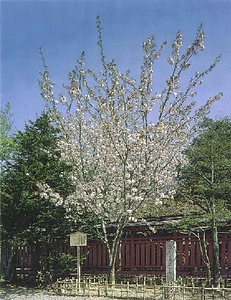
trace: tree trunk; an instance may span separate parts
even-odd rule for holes
[[[116,280],[115,275],[115,265],[114,263],[111,267],[110,265],[109,272],[109,283],[114,285],[116,281],[115,278]]]
[[[118,251],[120,244],[122,233],[128,217],[126,215],[119,223],[118,221],[118,226],[114,234],[114,238],[111,240],[108,239],[108,234],[106,228],[105,223],[101,224],[104,226],[102,226],[104,235],[104,239],[107,249],[108,256],[109,260],[109,281],[111,284],[115,284],[115,276],[116,262]]]
[[[212,160],[212,176],[211,183],[212,190],[211,188],[212,194],[211,199],[211,203],[212,223],[212,239],[213,259],[213,284],[216,288],[217,287],[220,285],[220,253],[218,235],[218,229],[217,222],[216,217],[217,219],[216,203],[214,195],[214,163]]]
[[[11,252],[9,258],[7,259],[6,266],[4,274],[4,279],[9,282],[11,283],[14,282],[15,276],[16,259],[16,246],[12,246],[14,247],[11,247]]]
[[[218,230],[216,224],[213,224],[212,233],[212,239],[213,257],[213,284],[216,288],[217,287],[220,285],[220,275],[221,277],[220,270],[220,253],[218,235]]]
[[[120,241],[121,240],[114,240],[113,243],[112,248],[109,255],[109,280],[110,284],[115,284],[115,278],[116,260],[119,247]]]
[[[211,264],[208,253],[207,244],[206,236],[206,232],[202,230],[202,238],[200,237],[200,233],[197,233],[199,234],[193,232],[193,233],[197,238],[199,242],[200,251],[202,256],[202,259],[205,265],[206,265],[207,273],[207,286],[210,287],[211,285],[211,278],[212,280],[211,271]]]
[[[206,232],[204,231],[203,233],[202,248],[203,259],[207,269],[207,286],[210,287],[211,285],[212,274],[211,271],[211,263],[210,261],[207,247]]]

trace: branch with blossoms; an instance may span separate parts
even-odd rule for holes
[[[124,74],[119,71],[114,60],[107,62],[104,52],[100,19],[97,17],[98,42],[101,57],[102,69],[99,75],[90,69],[85,69],[83,52],[74,70],[69,74],[69,84],[64,86],[65,91],[56,98],[53,91],[54,85],[49,77],[49,73],[42,51],[41,53],[44,69],[40,83],[42,97],[45,99],[49,116],[61,132],[58,144],[62,160],[73,167],[70,179],[76,188],[75,193],[69,196],[66,202],[69,207],[74,205],[78,206],[79,211],[87,211],[96,215],[102,230],[102,238],[107,246],[112,274],[115,270],[115,260],[120,238],[124,227],[130,219],[136,216],[138,210],[148,202],[159,203],[161,198],[174,193],[175,179],[178,166],[184,164],[186,159],[183,152],[192,139],[200,122],[208,112],[213,102],[221,99],[221,93],[207,100],[203,107],[197,108],[196,95],[196,87],[202,84],[205,76],[215,68],[219,58],[204,71],[196,71],[186,86],[182,82],[181,77],[192,68],[192,58],[205,49],[204,42],[205,35],[200,27],[192,44],[183,51],[182,35],[179,31],[171,47],[171,56],[166,60],[172,67],[171,75],[167,78],[164,89],[160,92],[153,92],[153,71],[155,62],[163,53],[166,41],[157,49],[153,35],[143,43],[143,62],[138,81],[131,77],[129,72]],[[108,234],[108,224],[113,224],[114,232],[112,244]],[[157,118],[152,117],[152,111],[158,112]]]

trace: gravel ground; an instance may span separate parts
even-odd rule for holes
[[[105,300],[105,298],[101,298],[83,297],[76,297],[55,295],[54,293],[47,291],[49,290],[34,289],[22,287],[17,287],[10,285],[5,285],[1,287],[0,292],[0,299],[7,300],[59,300],[84,300],[89,299],[96,300],[94,299],[100,300],[104,299]]]
[[[28,288],[24,287],[19,287],[7,284],[0,284],[0,299],[5,300],[85,300],[89,299],[94,300],[111,300],[111,298],[101,297],[89,297],[73,296],[57,295],[47,289]],[[231,293],[231,289],[224,289],[223,291],[211,292],[207,292],[205,296],[203,293],[203,299],[215,299],[219,300],[222,299],[230,299]],[[176,294],[174,294],[174,299],[178,300],[187,299],[195,299],[202,299],[202,295],[200,291],[188,292],[184,290],[184,292],[176,290]],[[159,295],[155,294],[155,299],[163,299],[162,293],[157,293]],[[154,299],[153,294],[147,294],[148,299]],[[221,293],[225,293],[226,297],[225,296]],[[115,300],[120,298],[114,298]]]

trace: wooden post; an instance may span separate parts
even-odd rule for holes
[[[77,246],[77,282],[79,283],[81,279],[81,267],[80,252],[80,246]]]

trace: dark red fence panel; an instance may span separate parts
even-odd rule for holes
[[[122,239],[121,246],[121,251],[119,254],[121,258],[121,263],[116,265],[119,272],[128,272],[131,274],[140,274],[146,272],[156,273],[160,273],[165,267],[165,240],[157,239],[152,239],[143,237],[145,238],[132,238]]]
[[[176,240],[177,246],[177,273],[180,275],[195,275],[206,276],[206,266],[203,259],[198,239],[193,235],[181,235],[157,236],[150,237],[134,238],[134,237],[122,239],[118,255],[116,268],[118,273],[139,274],[153,274],[160,275],[165,273],[166,247],[166,241],[172,239]],[[83,268],[85,271],[90,270],[94,273],[99,273],[107,270],[108,262],[105,245],[104,245],[99,242],[96,243],[92,242],[89,245],[89,257],[85,262]],[[220,235],[220,239],[221,267],[223,276],[231,276],[231,235]],[[207,247],[210,261],[212,264],[212,242],[211,238],[207,238]],[[104,257],[104,261],[102,264],[102,256]],[[99,254],[103,252],[103,256]]]
[[[117,273],[122,274],[136,275],[141,274],[150,274],[161,275],[165,273],[166,247],[166,241],[171,239],[176,241],[177,247],[177,275],[191,275],[206,276],[206,267],[201,253],[199,241],[194,235],[182,235],[178,234],[160,235],[156,235],[145,237],[134,237],[122,238],[116,263]],[[106,245],[99,241],[89,241],[87,247],[81,247],[82,257],[83,257],[82,272],[92,274],[107,272],[109,263],[107,253]],[[222,275],[231,277],[231,234],[219,234],[220,251],[221,271]],[[29,268],[34,264],[34,260],[36,256],[34,247],[29,246],[17,248],[17,268],[22,269]],[[53,244],[54,253],[71,253],[76,256],[76,247],[71,247],[67,244]],[[207,247],[210,260],[212,263],[212,242],[211,237],[207,237]]]

